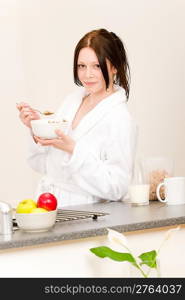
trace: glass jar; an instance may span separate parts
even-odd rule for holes
[[[163,182],[164,178],[170,177],[174,176],[174,162],[172,158],[160,157],[147,157],[149,158],[142,159],[140,163],[142,175],[146,182],[148,182],[150,186],[149,196],[149,200],[157,200],[156,189],[158,184],[162,182]],[[160,190],[160,195],[163,200],[165,197],[165,192],[164,188]]]

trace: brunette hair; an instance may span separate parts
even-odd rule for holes
[[[126,95],[128,100],[129,95],[130,85],[130,70],[126,53],[123,43],[119,37],[115,33],[107,31],[106,29],[97,29],[99,30],[94,30],[84,35],[80,40],[76,46],[74,54],[74,62],[73,66],[74,80],[75,84],[81,86],[82,84],[78,78],[77,65],[78,58],[80,50],[85,47],[89,47],[93,49],[97,56],[104,79],[105,79],[106,86],[107,90],[109,86],[109,79],[106,61],[106,57],[117,70],[116,77],[114,82],[125,89]]]

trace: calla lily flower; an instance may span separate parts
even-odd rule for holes
[[[128,242],[128,241],[125,235],[123,235],[123,234],[111,229],[107,228],[108,232],[108,238],[110,241],[111,242],[118,244],[122,246],[128,250],[130,251],[128,247],[129,247]]]
[[[166,241],[170,239],[174,233],[175,234],[180,228],[180,226],[178,226],[178,227],[170,229],[166,232],[163,240],[158,250],[158,254],[159,252]]]
[[[159,248],[158,247],[158,251],[154,250],[142,253],[138,256],[135,256],[129,248],[128,242],[126,236],[112,229],[107,228],[108,232],[108,240],[114,244],[120,245],[126,249],[128,251],[125,253],[116,251],[106,246],[102,246],[94,248],[91,248],[90,251],[100,258],[104,258],[107,257],[115,261],[132,263],[131,264],[131,265],[137,268],[141,273],[144,278],[148,277],[152,269],[156,269],[159,278],[161,276],[160,273],[159,261],[158,257],[160,250],[163,245],[174,233],[180,229],[180,225],[178,227],[171,229],[166,232],[163,240]],[[145,271],[146,268],[143,269],[143,265],[148,267],[148,271]]]
[[[174,233],[180,229],[180,226],[179,226],[175,228],[173,228],[167,231],[165,236],[164,239],[164,240],[168,240]]]

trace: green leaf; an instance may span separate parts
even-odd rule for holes
[[[125,261],[132,263],[134,266],[138,268],[135,258],[129,253],[124,253],[115,251],[110,248],[105,246],[101,246],[101,247],[92,248],[89,250],[97,256],[101,258],[103,258],[107,257],[113,260],[122,262]]]
[[[156,260],[157,254],[156,250],[151,250],[153,251],[146,252],[141,254],[139,257],[142,261],[140,264],[141,265],[145,264],[146,265],[150,267],[151,268],[157,268],[157,265]]]

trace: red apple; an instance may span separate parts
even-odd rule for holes
[[[57,208],[57,200],[55,196],[53,194],[49,193],[44,193],[40,195],[37,201],[37,207],[42,208],[43,208],[49,211],[54,210]]]

